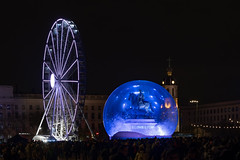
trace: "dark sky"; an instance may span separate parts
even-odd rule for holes
[[[192,99],[198,99],[200,103],[204,103],[240,99],[240,19],[240,10],[237,4],[232,1],[215,1],[169,0],[145,2],[141,0],[131,3],[127,1],[112,2],[112,1],[57,1],[31,1],[7,2],[3,13],[1,13],[1,38],[0,71],[1,75],[0,80],[0,84],[10,84],[16,87],[17,92],[34,93],[41,93],[41,73],[44,49],[48,33],[53,23],[59,18],[64,18],[74,21],[80,31],[84,49],[87,60],[87,94],[109,94],[118,86],[128,81],[140,79],[149,80],[161,84],[162,77],[166,76],[167,58],[171,56],[174,76],[177,80],[179,87],[179,101],[180,105],[185,103]]]

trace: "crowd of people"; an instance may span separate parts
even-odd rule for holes
[[[0,151],[1,159],[6,160],[226,160],[236,160],[240,159],[240,137],[213,137],[204,137],[200,138],[192,137],[179,137],[177,138],[164,138],[142,139],[113,140],[90,140],[71,142],[73,141],[45,143],[41,142],[13,143],[0,143]]]

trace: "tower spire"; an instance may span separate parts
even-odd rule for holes
[[[172,71],[171,64],[171,60],[170,55],[168,59],[167,58],[168,63],[167,74],[168,76],[172,76]]]
[[[168,63],[168,67],[171,68],[171,60],[170,55],[168,59],[167,58]]]

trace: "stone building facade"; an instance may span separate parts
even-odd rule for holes
[[[186,106],[182,106],[180,107],[181,111],[181,128],[182,132],[195,134],[197,136],[205,136],[230,135],[228,136],[234,135],[238,135],[240,132],[240,100],[236,100],[234,101],[229,101],[213,103],[198,105],[200,104],[193,104]]]
[[[12,137],[17,134],[20,134],[30,139],[35,135],[38,127],[42,118],[44,111],[42,95],[40,94],[13,94],[13,86],[0,86],[0,141],[2,141]],[[102,116],[104,106],[107,96],[105,95],[86,95],[85,104],[83,110],[87,121],[88,121],[89,125],[93,132],[96,136],[100,136],[104,133],[103,129]],[[83,133],[86,135],[90,135],[89,129],[83,119],[79,125],[79,134]],[[83,118],[79,111],[78,118],[81,119]]]

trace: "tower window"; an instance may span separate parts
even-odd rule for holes
[[[174,88],[172,88],[172,96],[175,96],[174,92]]]
[[[170,82],[173,84],[175,84],[175,81],[173,80]]]

